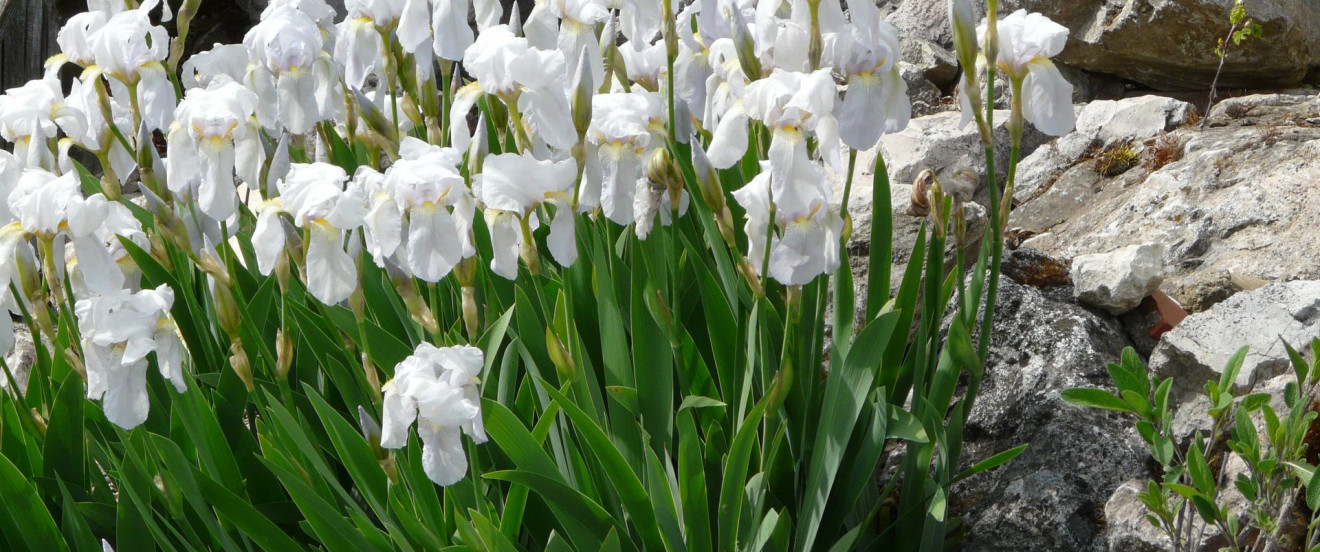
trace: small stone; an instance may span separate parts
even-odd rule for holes
[[[1107,254],[1081,255],[1074,258],[1071,273],[1075,289],[1075,297],[1083,303],[1103,309],[1113,314],[1121,314],[1139,306],[1142,300],[1158,288],[1163,278],[1163,247],[1158,244],[1146,244],[1124,248]]]
[[[1177,285],[1171,295],[1190,312],[1202,312],[1227,299],[1233,295],[1244,290],[1235,280],[1230,272],[1225,269],[1211,269],[1195,273]]]

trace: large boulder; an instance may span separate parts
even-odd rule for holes
[[[1272,284],[1255,291],[1239,293],[1204,312],[1191,315],[1175,328],[1166,334],[1151,356],[1150,368],[1161,377],[1175,377],[1175,387],[1189,391],[1201,388],[1207,380],[1218,379],[1230,357],[1242,346],[1249,346],[1250,350],[1235,381],[1235,387],[1242,391],[1249,390],[1257,383],[1291,370],[1291,364],[1282,340],[1299,349],[1303,348],[1314,338],[1320,335],[1320,281],[1296,281]]]
[[[1185,125],[1190,121],[1195,109],[1191,104],[1168,97],[1146,95],[1120,100],[1096,101],[1079,108],[1075,131],[1024,157],[1018,167],[1015,196],[1022,200],[1041,194],[1063,173],[1076,165],[1088,155],[1123,144],[1132,144],[1136,148],[1144,141]]]
[[[1113,75],[1162,90],[1207,89],[1214,78],[1220,59],[1212,52],[1229,30],[1229,13],[1234,0],[1160,0],[1138,1],[1091,0],[1001,0],[1001,16],[1020,8],[1040,12],[1073,31],[1066,48],[1057,60],[1088,71]],[[1303,82],[1309,71],[1320,67],[1320,4],[1310,0],[1258,0],[1246,3],[1251,18],[1262,25],[1264,37],[1246,40],[1230,47],[1220,86],[1260,88],[1293,86]],[[932,41],[948,47],[953,43],[945,2],[910,0],[902,3],[888,19],[907,37]],[[979,13],[984,14],[984,0],[980,1]]]
[[[1126,418],[1120,414],[1068,405],[1059,398],[1062,390],[1077,386],[1093,387],[1107,384],[1106,363],[1116,362],[1128,341],[1121,326],[1113,319],[1068,302],[1071,292],[1066,286],[1041,290],[1004,279],[1001,284],[994,336],[985,377],[966,429],[964,459],[970,463],[1024,443],[1030,445],[1021,456],[997,470],[969,479],[954,490],[954,511],[965,515],[969,526],[963,550],[972,552],[1039,550],[1107,551],[1103,525],[1103,507],[1115,488],[1135,475],[1146,474],[1144,446]]]
[[[969,169],[983,173],[985,164],[984,149],[975,122],[963,125],[961,111],[951,111],[913,119],[905,130],[884,136],[881,140],[891,182],[910,184],[923,169],[930,168],[943,178],[956,170]],[[995,111],[996,174],[1002,182],[1007,173],[1010,140],[1007,128],[1010,111]],[[1022,139],[1022,155],[1028,155],[1051,138],[1028,125]]]
[[[1225,293],[1204,287],[1218,281],[1248,290],[1251,282],[1320,278],[1320,228],[1313,208],[1320,200],[1320,127],[1306,121],[1317,116],[1315,96],[1263,95],[1225,100],[1210,114],[1206,130],[1197,125],[1181,128],[1155,140],[1142,153],[1141,165],[1116,178],[1103,177],[1088,163],[1070,166],[1042,192],[1016,195],[1019,202],[1010,225],[1037,234],[1023,243],[1057,259],[1145,243],[1161,243],[1165,249],[1166,276],[1161,289],[1183,304],[1207,304],[1224,299]],[[1205,278],[1197,274],[1210,271],[1228,273],[1226,278]]]

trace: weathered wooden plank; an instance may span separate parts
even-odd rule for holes
[[[40,76],[45,60],[59,49],[55,39],[58,32],[58,24],[55,16],[53,3],[47,0],[0,0],[0,88],[6,89],[19,86],[29,80]]]

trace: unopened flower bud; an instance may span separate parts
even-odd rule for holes
[[[39,435],[43,438],[45,437],[48,429],[48,425],[41,413],[35,407],[29,410],[30,416]]]
[[[736,236],[731,212],[726,204],[718,214],[716,220],[718,228],[722,237],[728,246],[732,248],[736,248]]]
[[[974,72],[975,62],[978,52],[978,46],[976,40],[976,21],[971,0],[948,0],[949,17],[953,28],[953,41],[958,60],[962,65],[965,72]]]
[[[520,256],[527,266],[530,273],[534,276],[539,274],[539,252],[537,249],[535,240],[532,234],[526,218],[520,218],[522,229],[523,238],[520,245]]]
[[[596,91],[591,70],[591,64],[585,48],[584,48],[579,59],[572,83],[572,98],[571,111],[572,119],[579,141],[584,138],[592,118],[592,99]]]
[[[439,332],[439,326],[424,298],[421,297],[411,277],[405,273],[396,265],[387,259],[385,263],[385,269],[395,288],[402,298],[412,320],[420,325],[428,333],[434,335]]]
[[[934,232],[937,237],[943,238],[947,236],[948,216],[946,202],[947,196],[944,192],[938,178],[935,178],[932,171],[932,182],[929,193],[930,215],[934,228]]]
[[[231,285],[232,281],[226,268],[213,255],[208,252],[203,252],[197,262],[197,266],[207,274],[216,280],[219,287],[227,287]]]
[[[489,136],[485,112],[483,111],[478,118],[476,128],[472,140],[469,144],[467,153],[469,174],[477,174],[481,173],[483,166],[485,157],[489,154]]]
[[[522,16],[519,5],[519,2],[512,2],[511,12],[508,23],[509,31],[515,36],[522,36],[523,32],[523,23]]]
[[[718,213],[724,209],[726,204],[726,196],[718,172],[712,165],[699,141],[693,139],[691,151],[693,168],[704,199],[712,211]]]
[[[286,380],[292,365],[294,352],[294,346],[293,342],[285,332],[282,327],[276,332],[276,352],[277,358],[276,367],[276,378],[281,381]]]
[[[577,367],[570,354],[565,347],[563,343],[555,333],[552,326],[547,327],[545,336],[548,353],[556,369],[561,381],[570,381],[577,376]]]
[[[82,359],[70,348],[66,348],[63,352],[64,357],[69,366],[73,368],[85,381],[87,378],[87,374],[85,365]]]
[[[770,412],[775,412],[783,405],[786,400],[794,378],[794,367],[791,358],[786,356],[778,371],[773,378],[770,386],[766,409],[767,416]]]
[[[725,5],[725,9],[731,20],[733,40],[736,48],[737,58],[745,76],[752,81],[760,78],[762,70],[759,58],[755,55],[755,43],[754,38],[740,9],[735,5]]]
[[[255,389],[254,382],[249,359],[243,347],[240,339],[235,339],[231,345],[230,349],[231,355],[229,358],[230,365],[236,374],[244,384],[245,388],[250,392]]]
[[[231,291],[227,285],[223,285],[217,282],[213,287],[213,297],[218,320],[225,333],[233,339],[237,339],[242,316],[238,305]]]
[[[743,256],[737,266],[738,270],[753,291],[753,297],[764,297],[764,289],[760,278],[757,274],[756,268],[752,265],[750,260]]]
[[[389,121],[383,112],[368,98],[359,90],[353,88],[353,95],[355,99],[355,105],[359,114],[372,130],[388,141],[397,143],[399,139],[397,127]]]
[[[676,19],[672,7],[672,0],[661,0],[661,4],[662,32],[665,44],[667,58],[671,60],[676,59],[678,55],[678,36],[676,24]]]
[[[475,294],[475,288],[469,285],[461,287],[462,301],[462,308],[465,325],[470,339],[478,339],[480,330],[477,304]]]
[[[656,148],[648,160],[646,168],[646,175],[650,181],[670,191],[671,194],[683,189],[683,179],[679,168],[670,155],[667,148]]]

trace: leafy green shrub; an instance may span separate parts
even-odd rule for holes
[[[1276,412],[1270,394],[1256,393],[1238,397],[1232,388],[1249,350],[1244,347],[1229,359],[1218,381],[1208,381],[1204,388],[1209,407],[1204,414],[1212,422],[1208,434],[1197,432],[1184,447],[1173,430],[1176,407],[1170,395],[1174,378],[1150,378],[1146,367],[1131,347],[1125,350],[1120,364],[1109,364],[1109,373],[1120,394],[1094,388],[1067,389],[1062,397],[1073,404],[1130,414],[1137,418],[1136,428],[1163,472],[1159,481],[1148,481],[1146,489],[1137,495],[1148,511],[1147,520],[1166,535],[1175,551],[1202,549],[1207,526],[1217,530],[1232,551],[1276,550],[1301,495],[1312,516],[1306,532],[1304,550],[1316,550],[1320,536],[1320,479],[1309,459],[1314,459],[1314,451],[1308,451],[1310,426],[1318,415],[1313,405],[1314,390],[1320,379],[1320,338],[1311,343],[1313,359],[1309,362],[1285,342],[1294,370],[1295,380],[1286,384],[1283,396],[1284,412]],[[1222,494],[1232,456],[1246,467],[1231,481],[1246,503],[1239,513]]]

